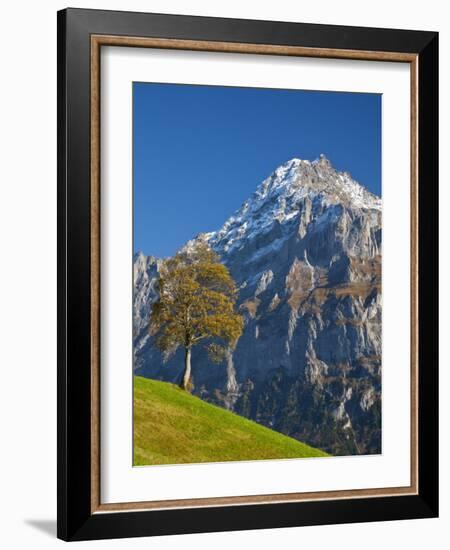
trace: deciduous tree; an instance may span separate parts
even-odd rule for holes
[[[155,336],[156,345],[168,357],[180,347],[184,348],[185,355],[184,372],[180,386],[184,389],[188,389],[191,373],[191,352],[193,347],[201,343],[206,345],[211,359],[217,362],[222,360],[228,347],[233,347],[242,333],[243,325],[243,317],[237,313],[235,308],[237,295],[235,284],[226,266],[219,262],[219,258],[206,244],[200,243],[186,251],[180,253],[165,262],[161,270],[158,285],[159,298],[152,306],[150,322],[150,333]]]

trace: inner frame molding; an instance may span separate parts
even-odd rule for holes
[[[244,43],[153,38],[92,34],[90,41],[90,241],[90,275],[91,305],[90,328],[91,352],[91,432],[90,436],[91,450],[91,514],[98,513],[141,510],[155,510],[212,507],[274,503],[367,498],[413,495],[419,494],[418,455],[418,383],[419,377],[418,346],[418,256],[419,252],[418,231],[418,55],[410,53],[303,47]],[[100,252],[101,243],[100,226],[101,209],[100,138],[100,98],[101,80],[100,55],[102,46],[130,47],[230,53],[381,61],[407,63],[410,67],[410,98],[411,102],[410,123],[410,161],[411,165],[410,198],[410,242],[411,260],[410,271],[411,293],[410,331],[411,335],[410,349],[411,353],[410,422],[411,427],[410,440],[410,487],[400,487],[295,493],[171,500],[161,500],[102,504],[100,498],[100,463],[100,313],[101,309],[100,288],[101,259]]]

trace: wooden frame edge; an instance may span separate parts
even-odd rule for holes
[[[215,497],[191,499],[114,503],[115,504],[100,504],[93,512],[94,514],[127,511],[163,510],[174,509],[193,508],[235,506],[243,506],[257,504],[272,504],[332,500],[336,501],[347,499],[377,498],[390,497],[413,496],[417,494],[411,487],[399,487],[390,489],[369,489],[298,493],[289,493],[224,497]]]
[[[410,260],[411,266],[410,270],[411,322],[410,326],[411,334],[410,338],[411,344],[411,389],[410,394],[411,428],[411,486],[415,489],[415,494],[419,494],[419,448],[418,433],[419,383],[419,356],[418,352],[419,336],[419,229],[418,202],[419,195],[418,184],[418,167],[419,161],[418,157],[419,145],[418,119],[419,89],[419,57],[415,54],[415,58],[410,63],[410,162],[411,166],[410,225],[411,236],[410,245]]]
[[[91,47],[110,46],[138,47],[213,52],[236,53],[304,57],[317,57],[326,58],[402,62],[413,62],[417,56],[410,53],[362,50],[323,48],[317,48],[297,46],[227,42],[179,39],[152,38],[125,36],[91,34]]]
[[[91,229],[90,251],[91,255],[91,470],[91,514],[127,511],[159,510],[276,503],[390,497],[419,495],[418,462],[418,291],[418,88],[419,55],[410,53],[336,49],[225,42],[136,37],[91,34],[90,75],[90,123]],[[410,105],[411,195],[410,199],[411,241],[411,397],[411,486],[401,487],[314,492],[188,499],[102,504],[100,496],[100,271],[100,99],[100,46],[137,47],[216,52],[305,57],[401,62],[410,64]]]
[[[91,209],[91,218],[90,223],[91,235],[90,242],[91,264],[90,282],[91,286],[91,311],[90,315],[91,325],[91,473],[91,513],[95,512],[100,506],[100,287],[100,222],[101,210],[100,155],[100,46],[94,39],[91,43],[90,92],[90,152],[91,156],[90,163],[90,169],[91,187],[90,191]]]

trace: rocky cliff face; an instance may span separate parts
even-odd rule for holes
[[[354,181],[349,174],[336,171],[324,156],[313,162],[294,159],[279,167],[218,231],[199,235],[184,246],[187,250],[199,239],[207,241],[228,267],[239,289],[239,308],[245,319],[245,329],[236,347],[221,365],[211,364],[202,348],[193,350],[194,392],[202,397],[333,454],[368,454],[381,452],[381,200]],[[150,307],[156,296],[154,286],[162,260],[138,254],[135,258],[134,330],[135,340],[134,370],[142,376],[178,382],[183,368],[181,351],[165,364],[152,343],[147,330]]]

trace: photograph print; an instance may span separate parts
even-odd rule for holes
[[[381,94],[133,82],[133,408],[133,466],[309,458],[382,454],[382,303]]]

